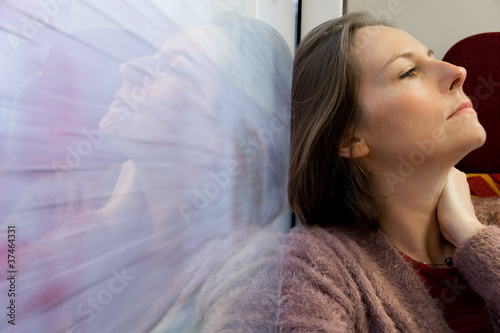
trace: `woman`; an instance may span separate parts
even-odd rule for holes
[[[483,202],[483,211],[488,213],[495,205],[497,214],[475,214],[465,176],[453,167],[460,159],[485,141],[485,133],[462,86],[466,76],[465,69],[435,59],[430,50],[406,33],[363,13],[354,13],[324,23],[313,30],[299,45],[294,63],[292,88],[291,147],[288,196],[292,209],[307,227],[294,229],[288,237],[284,257],[279,325],[282,332],[408,332],[489,331],[500,328],[500,229],[482,224],[500,223],[499,202]]]

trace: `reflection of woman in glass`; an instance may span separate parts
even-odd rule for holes
[[[275,31],[263,23],[236,15],[223,15],[217,23],[188,28],[167,41],[156,55],[122,65],[123,84],[101,125],[112,139],[130,158],[124,167],[115,193],[107,205],[98,212],[103,220],[123,222],[134,208],[146,210],[151,223],[151,229],[145,232],[149,250],[154,254],[153,265],[160,268],[145,279],[158,287],[150,309],[162,318],[155,327],[160,331],[166,328],[173,331],[190,330],[189,325],[213,325],[217,329],[232,327],[244,317],[247,327],[275,327],[279,284],[279,233],[272,237],[270,229],[260,232],[261,228],[271,224],[283,207],[287,165],[289,93],[290,89],[291,57],[287,46]],[[256,300],[261,298],[271,306],[256,307]],[[123,193],[134,193],[138,188],[142,202],[134,195],[119,195]],[[233,296],[221,295],[225,287]],[[272,293],[262,294],[265,285]],[[179,318],[190,317],[187,322]],[[243,304],[249,305],[234,310]]]
[[[500,224],[500,202],[483,202],[483,207],[497,212],[486,216],[480,209],[476,217],[465,176],[453,167],[467,153],[483,144],[485,133],[462,87],[466,74],[465,69],[434,59],[432,52],[405,32],[388,26],[367,14],[351,14],[325,23],[312,31],[297,50],[293,71],[290,174],[288,194],[291,206],[302,222],[310,227],[296,229],[288,236],[284,260],[280,325],[283,332],[299,330],[303,332],[433,332],[464,331],[491,331],[500,327],[500,229],[483,224]]]
[[[223,274],[231,283],[232,296],[254,288],[251,297],[260,298],[258,286],[266,284],[271,292],[270,307],[258,308],[254,301],[254,322],[264,326],[275,325],[279,284],[279,263],[266,259],[268,249],[276,258],[278,247],[270,241],[268,228],[284,208],[286,182],[291,65],[290,51],[279,34],[261,22],[231,14],[222,16],[209,24],[186,29],[165,42],[158,54],[123,64],[121,68],[124,83],[98,128],[130,158],[123,166],[113,193],[91,193],[95,198],[110,197],[101,209],[68,217],[31,249],[41,255],[30,259],[25,268],[23,293],[32,300],[25,312],[29,329],[43,327],[55,332],[64,326],[87,332],[145,331],[170,329],[177,332],[197,330],[191,326],[217,322],[216,327],[230,325],[246,315],[244,306],[234,312],[236,304],[242,304],[243,297],[226,298],[217,308],[210,305],[222,301],[215,290],[223,290],[228,284],[219,284]],[[93,200],[82,195],[73,200]],[[100,170],[102,177],[108,170]]]
[[[283,172],[286,168],[287,118],[286,114],[287,78],[290,61],[288,49],[279,35],[265,24],[236,15],[223,15],[218,23],[188,28],[167,41],[156,55],[123,64],[121,70],[124,82],[106,116],[102,119],[100,127],[130,158],[123,171],[125,185],[132,186],[134,177],[140,186],[144,202],[156,231],[166,228],[168,219],[184,229],[192,222],[212,218],[214,214],[226,214],[231,224],[208,222],[198,225],[214,235],[233,231],[260,221],[267,221],[284,202],[282,195],[285,182]],[[99,212],[114,218],[141,204],[129,196],[117,196]],[[263,47],[254,46],[259,40]]]

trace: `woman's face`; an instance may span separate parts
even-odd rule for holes
[[[121,73],[123,80],[123,86],[118,92],[106,115],[101,121],[101,130],[110,138],[132,159],[149,161],[170,158],[169,153],[176,147],[203,147],[212,136],[215,124],[213,112],[217,101],[223,92],[223,81],[219,64],[223,62],[226,39],[225,33],[218,26],[206,25],[187,29],[167,40],[156,55],[138,59],[121,65]]]
[[[404,31],[383,26],[363,27],[357,31],[354,53],[361,72],[359,91],[359,96],[363,111],[364,119],[358,134],[363,138],[369,149],[366,159],[370,167],[385,170],[395,170],[403,163],[407,162],[414,167],[429,165],[453,165],[469,152],[483,144],[485,140],[485,133],[478,121],[477,116],[462,88],[466,75],[466,69],[448,63],[436,60],[431,51]]]

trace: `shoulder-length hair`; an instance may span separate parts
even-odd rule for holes
[[[342,223],[363,222],[373,229],[378,229],[378,216],[374,190],[370,176],[357,159],[343,157],[339,155],[339,149],[356,142],[355,134],[363,119],[362,108],[358,99],[358,90],[360,73],[353,54],[353,47],[363,47],[363,41],[356,38],[357,29],[369,26],[391,26],[387,22],[379,20],[367,13],[351,13],[319,25],[306,36],[297,49],[293,67],[292,87],[290,160],[288,190],[288,198],[291,208],[303,224],[310,225],[330,226]]]

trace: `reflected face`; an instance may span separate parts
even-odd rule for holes
[[[121,73],[124,83],[100,125],[102,130],[119,145],[122,150],[131,157],[138,157],[147,145],[149,152],[154,151],[155,147],[162,149],[174,140],[186,144],[198,145],[206,140],[205,136],[212,135],[211,129],[192,123],[199,119],[204,119],[214,112],[215,103],[222,92],[221,75],[218,64],[223,64],[225,55],[221,50],[225,49],[226,37],[221,28],[209,25],[187,29],[168,40],[156,55],[135,60],[121,65]]]
[[[364,114],[364,121],[359,132],[369,147],[370,152],[366,159],[370,165],[388,170],[400,162],[400,157],[407,158],[413,152],[432,147],[432,153],[424,151],[422,164],[433,162],[444,163],[453,165],[470,151],[482,145],[485,140],[485,133],[478,121],[477,116],[462,88],[466,75],[466,69],[448,63],[436,60],[431,51],[404,31],[387,27],[378,26],[361,28],[357,33],[357,43],[354,49],[354,54],[361,71],[359,94]]]

